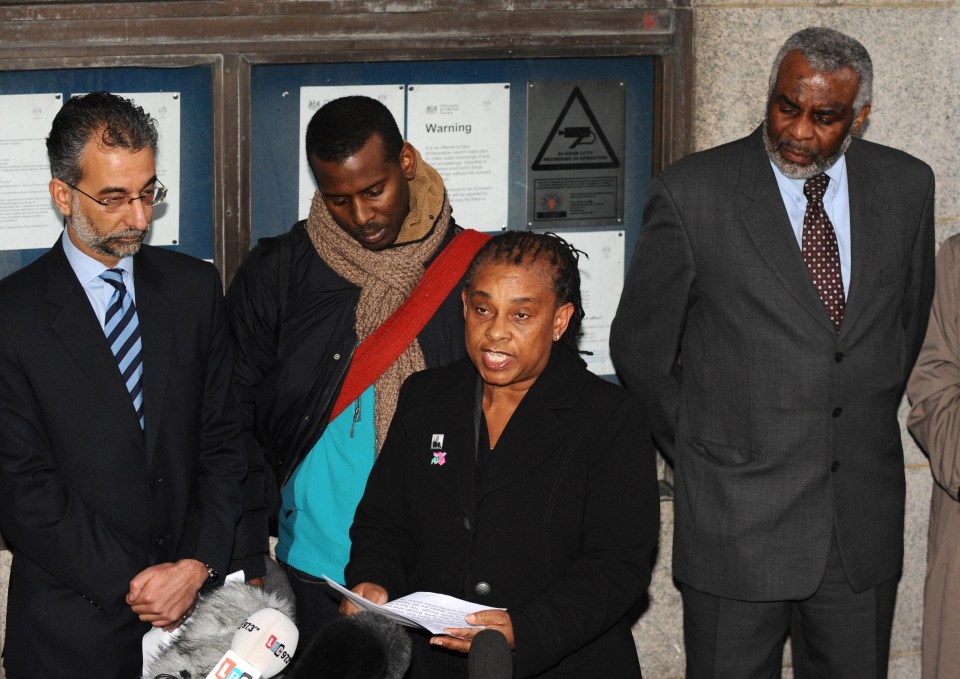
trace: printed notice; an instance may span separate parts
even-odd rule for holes
[[[335,589],[356,604],[359,608],[379,613],[402,625],[425,629],[434,634],[445,634],[444,630],[451,628],[471,628],[478,627],[466,623],[464,616],[482,610],[490,610],[492,607],[469,602],[446,595],[427,592],[417,592],[381,605],[376,604],[357,595],[324,575],[325,580]]]
[[[593,354],[583,356],[590,370],[596,375],[612,375],[615,371],[609,353],[609,342],[610,328],[623,289],[625,253],[625,232],[621,230],[609,231],[595,231],[565,232],[561,235],[576,248],[586,254],[579,257],[579,269],[581,277],[581,294],[585,313],[579,347]]]
[[[301,86],[300,95],[299,153],[300,161],[298,201],[300,220],[308,217],[312,200],[317,188],[315,180],[306,157],[305,135],[308,124],[317,110],[330,101],[341,97],[357,95],[370,97],[383,103],[393,115],[398,125],[399,130],[403,135],[405,122],[404,109],[405,101],[403,84],[386,85]]]
[[[62,230],[62,216],[49,195],[50,172],[45,142],[55,116],[62,104],[62,95],[52,93],[47,94],[11,95],[0,96],[0,110],[4,110],[4,124],[0,126],[0,250],[14,250],[48,248],[53,245]]]
[[[115,93],[122,97],[130,99],[140,106],[157,121],[159,136],[158,151],[156,157],[156,176],[168,190],[165,201],[153,209],[153,220],[145,242],[152,245],[175,245],[179,243],[180,206],[181,108],[181,96],[179,92],[139,92],[135,93]]]
[[[507,83],[482,83],[476,84],[409,85],[408,90],[408,121],[407,138],[420,152],[423,158],[439,172],[444,181],[457,224],[483,231],[498,231],[506,227],[508,215],[510,89]]]

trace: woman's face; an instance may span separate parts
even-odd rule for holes
[[[562,336],[573,312],[573,305],[569,302],[558,307],[551,283],[553,272],[549,264],[537,261],[518,265],[496,262],[482,266],[476,273],[471,285],[463,293],[467,353],[487,385],[521,391],[529,389],[546,366],[555,337]]]

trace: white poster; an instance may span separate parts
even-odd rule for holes
[[[581,292],[585,313],[579,347],[592,352],[593,356],[584,356],[590,370],[597,375],[612,375],[615,371],[609,354],[609,341],[610,327],[618,305],[624,283],[625,232],[621,230],[613,231],[590,230],[592,231],[564,232],[559,235],[587,256],[580,254],[579,265],[581,280]]]
[[[408,85],[408,119],[407,138],[420,152],[423,158],[439,172],[445,183],[456,222],[462,226],[490,232],[506,228],[508,215],[510,90],[507,83],[478,84]]]
[[[306,157],[305,137],[308,124],[318,109],[333,99],[354,95],[365,96],[379,100],[393,114],[402,136],[405,122],[404,109],[404,86],[400,84],[394,85],[370,85],[316,86],[300,87],[300,98],[299,153],[300,159],[298,203],[299,207],[299,218],[304,219],[308,217],[312,199],[316,190],[316,183]]]
[[[169,189],[164,203],[154,208],[153,219],[146,242],[152,245],[174,245],[179,243],[180,201],[180,193],[183,189],[180,179],[181,135],[181,96],[179,92],[141,92],[137,93],[115,93],[119,96],[130,99],[152,116],[158,122],[159,141],[156,159],[156,177]]]
[[[0,96],[0,108],[3,112],[3,123],[0,127],[0,250],[11,250],[49,248],[56,240],[62,230],[62,216],[50,197],[48,186],[51,178],[45,143],[55,116],[62,105],[62,95],[54,93]]]

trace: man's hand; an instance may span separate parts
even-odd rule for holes
[[[130,583],[130,588],[125,600],[142,621],[151,623],[153,626],[166,628],[178,625],[191,610],[199,590],[207,580],[208,574],[206,567],[201,562],[191,559],[184,559],[173,563],[163,563],[152,566],[139,573]]]
[[[479,625],[483,628],[449,628],[445,630],[446,634],[455,636],[435,636],[430,638],[430,644],[438,646],[463,653],[469,653],[473,638],[484,629],[493,629],[503,634],[511,650],[515,649],[515,643],[511,619],[505,610],[489,609],[466,615],[466,622],[471,625]]]
[[[365,582],[357,585],[351,591],[359,595],[363,598],[371,601],[379,605],[385,604],[389,599],[387,591],[381,586],[374,583]],[[342,601],[339,610],[341,616],[349,616],[360,612],[360,609],[351,601],[345,597]]]

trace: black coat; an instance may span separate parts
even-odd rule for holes
[[[245,427],[269,453],[283,483],[323,434],[357,342],[354,314],[361,290],[331,269],[316,252],[302,220],[280,238],[289,238],[290,254],[287,291],[281,307],[278,293],[281,259],[279,239],[266,239],[248,255],[227,292],[227,301],[235,354],[234,385],[242,410]],[[456,286],[418,336],[427,366],[444,365],[465,356],[461,285]],[[436,255],[462,230],[452,223]]]
[[[556,344],[549,364],[518,407],[478,475],[474,454],[477,372],[467,359],[447,367],[414,374],[404,385],[387,440],[371,474],[351,532],[353,546],[346,576],[349,586],[366,581],[382,584],[393,599],[415,591],[434,591],[509,610],[515,634],[515,676],[639,677],[639,663],[626,614],[648,587],[658,534],[659,504],[653,451],[639,404],[622,389],[589,373],[571,350]],[[427,635],[415,635],[412,677],[465,677],[465,656],[427,646]],[[444,465],[431,464],[433,435],[443,434]]]
[[[266,513],[278,509],[279,493],[270,493],[267,510],[263,494],[265,473],[279,486],[284,483],[322,435],[348,369],[357,340],[355,329],[355,310],[361,290],[332,270],[317,253],[301,220],[282,236],[264,239],[248,255],[230,286],[226,298],[234,349],[234,389],[240,403],[251,472],[244,488],[244,516],[238,527],[232,568],[243,567],[250,576],[263,574],[263,556],[267,551]],[[461,285],[457,285],[417,337],[428,366],[444,365],[464,356]],[[435,256],[462,230],[453,223]],[[286,266],[286,280],[280,273]],[[287,288],[281,300],[283,283]]]

